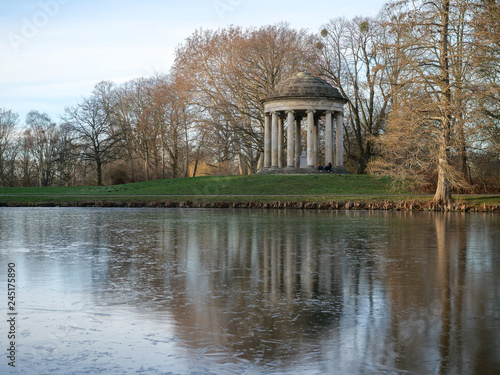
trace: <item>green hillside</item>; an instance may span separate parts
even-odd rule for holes
[[[131,203],[138,204],[153,204],[159,206],[166,202],[201,202],[206,203],[229,202],[254,202],[262,204],[276,202],[313,202],[317,203],[328,202],[356,202],[371,206],[379,203],[386,208],[388,202],[420,202],[424,204],[432,200],[432,195],[426,195],[395,188],[391,178],[366,175],[343,175],[320,174],[316,175],[263,175],[183,178],[151,181],[111,186],[90,186],[35,188],[0,188],[0,205],[86,205],[108,205],[113,206]],[[469,207],[478,207],[482,205],[500,205],[500,196],[455,196],[457,204],[465,204]]]
[[[12,194],[19,195],[97,195],[101,196],[112,195],[278,195],[308,195],[383,194],[406,193],[401,191],[397,192],[391,189],[391,180],[385,177],[381,178],[365,175],[339,175],[326,174],[322,175],[268,175],[209,177],[183,178],[160,180],[111,186],[34,188],[0,188],[0,195]]]

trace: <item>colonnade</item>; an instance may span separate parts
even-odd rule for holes
[[[331,164],[336,167],[343,167],[343,113],[338,111],[309,109],[305,111],[288,110],[284,111],[272,111],[265,113],[264,140],[264,168],[299,168],[302,149],[302,142],[301,138],[302,128],[302,119],[307,118],[306,137],[306,146],[307,168],[314,168],[318,166],[319,162],[320,134],[319,121],[321,117],[325,116],[325,128],[324,132],[325,146],[325,165]],[[285,120],[287,125],[286,166],[284,160],[284,124]]]

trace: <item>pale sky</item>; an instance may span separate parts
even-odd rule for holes
[[[232,24],[245,27],[275,24],[284,21],[295,29],[305,28],[315,33],[331,19],[339,17],[376,16],[386,0],[211,0],[0,0],[0,108],[10,109],[18,113],[23,124],[26,114],[32,109],[47,113],[58,123],[65,106],[77,104],[81,98],[90,94],[95,84],[103,80],[109,80],[120,83],[136,78],[149,76],[159,73],[168,73],[174,60],[175,48],[179,45],[197,29],[218,29]]]

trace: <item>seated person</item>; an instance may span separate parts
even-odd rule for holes
[[[324,167],[320,164],[322,163],[319,163],[317,168],[318,168],[319,171],[320,169],[321,173],[324,169]]]
[[[325,171],[330,172],[332,171],[332,165],[333,164],[329,163],[328,164],[325,168],[324,167]]]

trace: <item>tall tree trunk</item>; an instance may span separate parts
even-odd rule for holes
[[[0,157],[0,187],[4,187],[5,180],[4,177],[4,167],[3,158]]]
[[[96,162],[97,184],[98,186],[102,186],[102,164],[98,159]]]
[[[199,158],[196,158],[193,171],[192,177],[196,177],[196,174],[199,160],[197,159]]]
[[[433,201],[439,204],[444,204],[449,202],[452,200],[451,191],[451,185],[448,176],[450,164],[449,163],[449,153],[450,155],[449,147],[450,131],[444,128],[441,131],[441,137],[439,150],[438,163],[438,179],[437,186],[435,194]]]
[[[450,164],[450,151],[451,129],[452,118],[451,111],[451,94],[449,64],[448,45],[449,37],[448,35],[450,0],[442,0],[440,39],[440,62],[441,84],[441,101],[440,105],[441,115],[441,129],[438,162],[438,182],[433,202],[440,204],[444,204],[452,201],[451,190],[451,186],[449,178]]]
[[[463,117],[463,113],[460,113],[456,126],[457,126],[458,156],[458,171],[462,174],[464,179],[469,180],[467,164],[467,147],[465,133],[464,125],[465,121]]]
[[[239,175],[246,175],[247,173],[246,163],[240,151],[237,156],[238,161]]]

